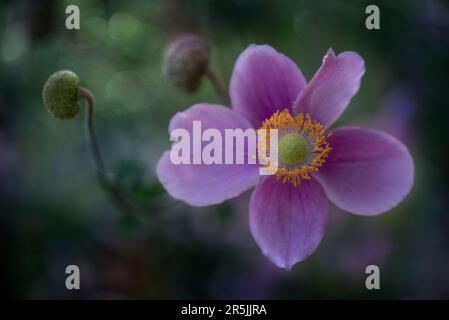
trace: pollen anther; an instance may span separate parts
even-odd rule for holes
[[[299,114],[293,117],[287,108],[283,111],[277,111],[269,118],[264,121],[261,128],[269,132],[270,129],[279,129],[280,142],[283,136],[294,134],[302,135],[308,142],[308,156],[300,163],[292,165],[292,163],[280,163],[277,171],[275,175],[276,179],[281,180],[283,183],[290,182],[297,187],[300,183],[301,179],[310,179],[312,174],[318,172],[319,168],[323,166],[328,156],[331,151],[331,147],[326,139],[332,134],[327,133],[323,125],[316,120],[312,120],[309,114]],[[267,140],[257,146],[265,149],[264,151],[268,156],[270,148],[268,135]],[[263,166],[271,166],[269,162]]]

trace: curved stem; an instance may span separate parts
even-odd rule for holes
[[[94,98],[92,93],[87,89],[79,87],[78,92],[78,98],[85,99],[87,103],[86,120],[86,133],[87,139],[89,143],[91,154],[96,168],[97,174],[101,179],[103,181],[107,181],[103,159],[102,159],[95,133],[94,128],[93,122],[94,118]]]
[[[87,89],[80,87],[78,89],[78,99],[83,99],[87,102],[86,121],[86,138],[89,144],[91,154],[96,170],[97,177],[101,186],[108,192],[111,194],[117,205],[127,210],[133,211],[138,210],[136,206],[120,192],[109,179],[106,173],[104,164],[95,134],[94,125],[94,95]]]
[[[206,70],[206,74],[209,79],[211,82],[217,94],[223,101],[226,105],[229,105],[230,100],[226,90],[223,84],[214,69],[209,65]]]

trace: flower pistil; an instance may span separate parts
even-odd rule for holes
[[[290,182],[296,187],[300,184],[301,179],[310,179],[310,174],[315,173],[322,167],[332,149],[326,139],[332,134],[327,133],[323,125],[317,121],[312,119],[309,114],[299,114],[295,116],[291,115],[287,108],[283,111],[277,111],[269,118],[263,121],[261,129],[265,129],[267,133],[271,129],[278,129],[279,138],[278,142],[279,166],[275,176],[279,181],[281,178],[283,183]],[[264,146],[267,156],[270,150],[269,141],[269,136],[264,144],[259,143],[258,147]],[[270,166],[269,162],[263,166]]]

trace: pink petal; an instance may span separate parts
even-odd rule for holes
[[[306,84],[306,82],[301,72],[294,62],[268,45],[250,45],[246,50],[241,53],[235,64],[230,84],[230,91],[231,103],[234,109],[245,115],[253,124],[258,129],[264,120],[270,117],[277,110],[291,109],[294,101]]]
[[[317,247],[322,239],[327,221],[327,200],[321,186],[313,180],[303,180],[298,188],[289,183],[283,183],[272,177],[267,177],[257,186],[250,200],[250,225],[253,236],[265,255],[279,267],[290,269],[295,263],[305,260]]]
[[[332,150],[325,164],[315,176],[323,187],[329,200],[339,207],[354,214],[367,215],[376,215],[384,212],[398,205],[410,191],[413,184],[414,172],[414,163],[406,147],[394,137],[379,131],[349,127],[344,127],[335,130],[329,140]]]
[[[359,89],[361,78],[365,72],[364,61],[356,52],[343,52],[336,57],[332,49],[329,49],[321,67],[310,82],[298,97],[294,104],[293,109],[295,113],[309,113],[312,118],[318,121],[326,127],[330,126],[338,119],[349,103],[351,99]]]
[[[173,197],[194,206],[205,206],[220,203],[227,199],[232,198],[247,190],[257,182],[259,175],[258,166],[245,164],[236,165],[228,164],[184,164],[174,165],[170,160],[169,151],[166,151],[158,162],[156,171],[158,178],[169,194]],[[215,128],[222,132],[222,144],[224,149],[224,130],[239,128],[244,129],[251,128],[251,124],[241,115],[233,110],[222,106],[207,104],[197,104],[181,113],[177,113],[170,122],[170,131],[177,128],[184,128],[189,131],[192,139],[192,122],[200,119],[203,131],[209,128]]]

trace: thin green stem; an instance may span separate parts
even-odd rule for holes
[[[223,101],[226,105],[229,105],[230,101],[227,91],[224,86],[218,75],[213,68],[209,65],[206,70],[206,74],[208,78],[211,82],[217,94]]]
[[[78,99],[83,99],[87,102],[86,121],[86,138],[88,142],[90,150],[90,153],[94,163],[98,180],[103,189],[110,193],[118,206],[129,211],[135,211],[139,208],[124,195],[120,191],[109,179],[106,173],[104,164],[95,134],[94,125],[94,113],[95,103],[93,94],[87,89],[80,87],[78,89]]]

